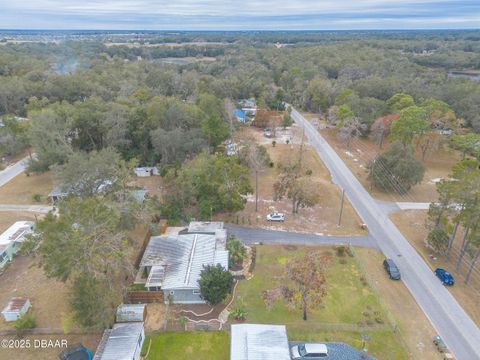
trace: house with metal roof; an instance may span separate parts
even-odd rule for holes
[[[291,360],[287,335],[286,325],[254,324],[232,324],[231,329],[230,360]]]
[[[106,329],[98,346],[93,360],[139,360],[141,351],[145,337],[144,330],[144,322],[129,322],[114,324],[113,329]]]
[[[54,187],[54,189],[47,195],[50,201],[53,205],[58,201],[66,198],[71,195],[73,196],[77,195],[82,192],[80,191],[84,186],[84,182],[78,181],[77,183],[67,188],[63,185]],[[115,178],[110,180],[99,180],[93,185],[92,193],[100,195],[106,193],[110,189],[111,189],[116,180]]]
[[[218,229],[214,229],[215,232],[202,233],[202,232],[157,236],[151,238],[146,248],[140,263],[140,273],[145,282],[145,288],[150,291],[163,291],[165,300],[174,303],[192,304],[205,302],[200,296],[198,281],[204,266],[219,264],[228,270],[228,252],[225,246],[226,237],[217,237],[216,233]]]
[[[22,243],[25,239],[26,235],[33,233],[33,227],[34,223],[30,221],[18,221],[8,228],[5,232],[0,235],[0,270],[4,269],[4,268],[13,258],[19,251]]]

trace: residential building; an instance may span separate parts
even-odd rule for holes
[[[18,221],[8,228],[5,232],[0,235],[0,270],[3,270],[6,266],[20,250],[22,242],[25,240],[25,236],[33,233],[33,229],[34,223],[30,221]]]
[[[53,206],[57,201],[64,199],[70,195],[79,194],[81,192],[77,189],[82,187],[82,183],[78,182],[70,188],[66,189],[65,190],[64,186],[57,186],[47,195]],[[105,180],[103,181],[99,180],[94,186],[93,193],[98,194],[103,194],[109,190],[112,186],[116,180]]]
[[[139,269],[141,280],[147,290],[152,291],[163,291],[165,302],[180,303],[187,304],[206,303],[201,297],[198,282],[203,266],[219,264],[228,270],[228,252],[226,248],[226,232],[223,228],[223,223],[217,222],[193,222],[187,229],[178,234],[152,237],[144,252]]]

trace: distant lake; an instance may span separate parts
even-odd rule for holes
[[[166,64],[183,65],[187,65],[193,63],[202,61],[211,62],[217,60],[213,57],[198,57],[200,58],[192,57],[184,57],[182,58],[167,58],[159,59],[160,62]]]
[[[448,73],[448,77],[453,77],[451,78],[459,77],[463,77],[470,78],[476,80],[480,80],[480,72],[461,71],[449,71]]]

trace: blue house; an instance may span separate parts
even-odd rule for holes
[[[243,110],[239,109],[236,109],[233,111],[233,115],[236,117],[237,121],[244,123],[246,122],[246,114]]]

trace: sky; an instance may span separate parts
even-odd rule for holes
[[[108,29],[131,30],[135,29],[150,30],[353,30],[376,29],[463,29],[480,28],[480,0],[288,0],[266,0],[262,1],[244,0],[97,0],[0,0],[0,29]]]

